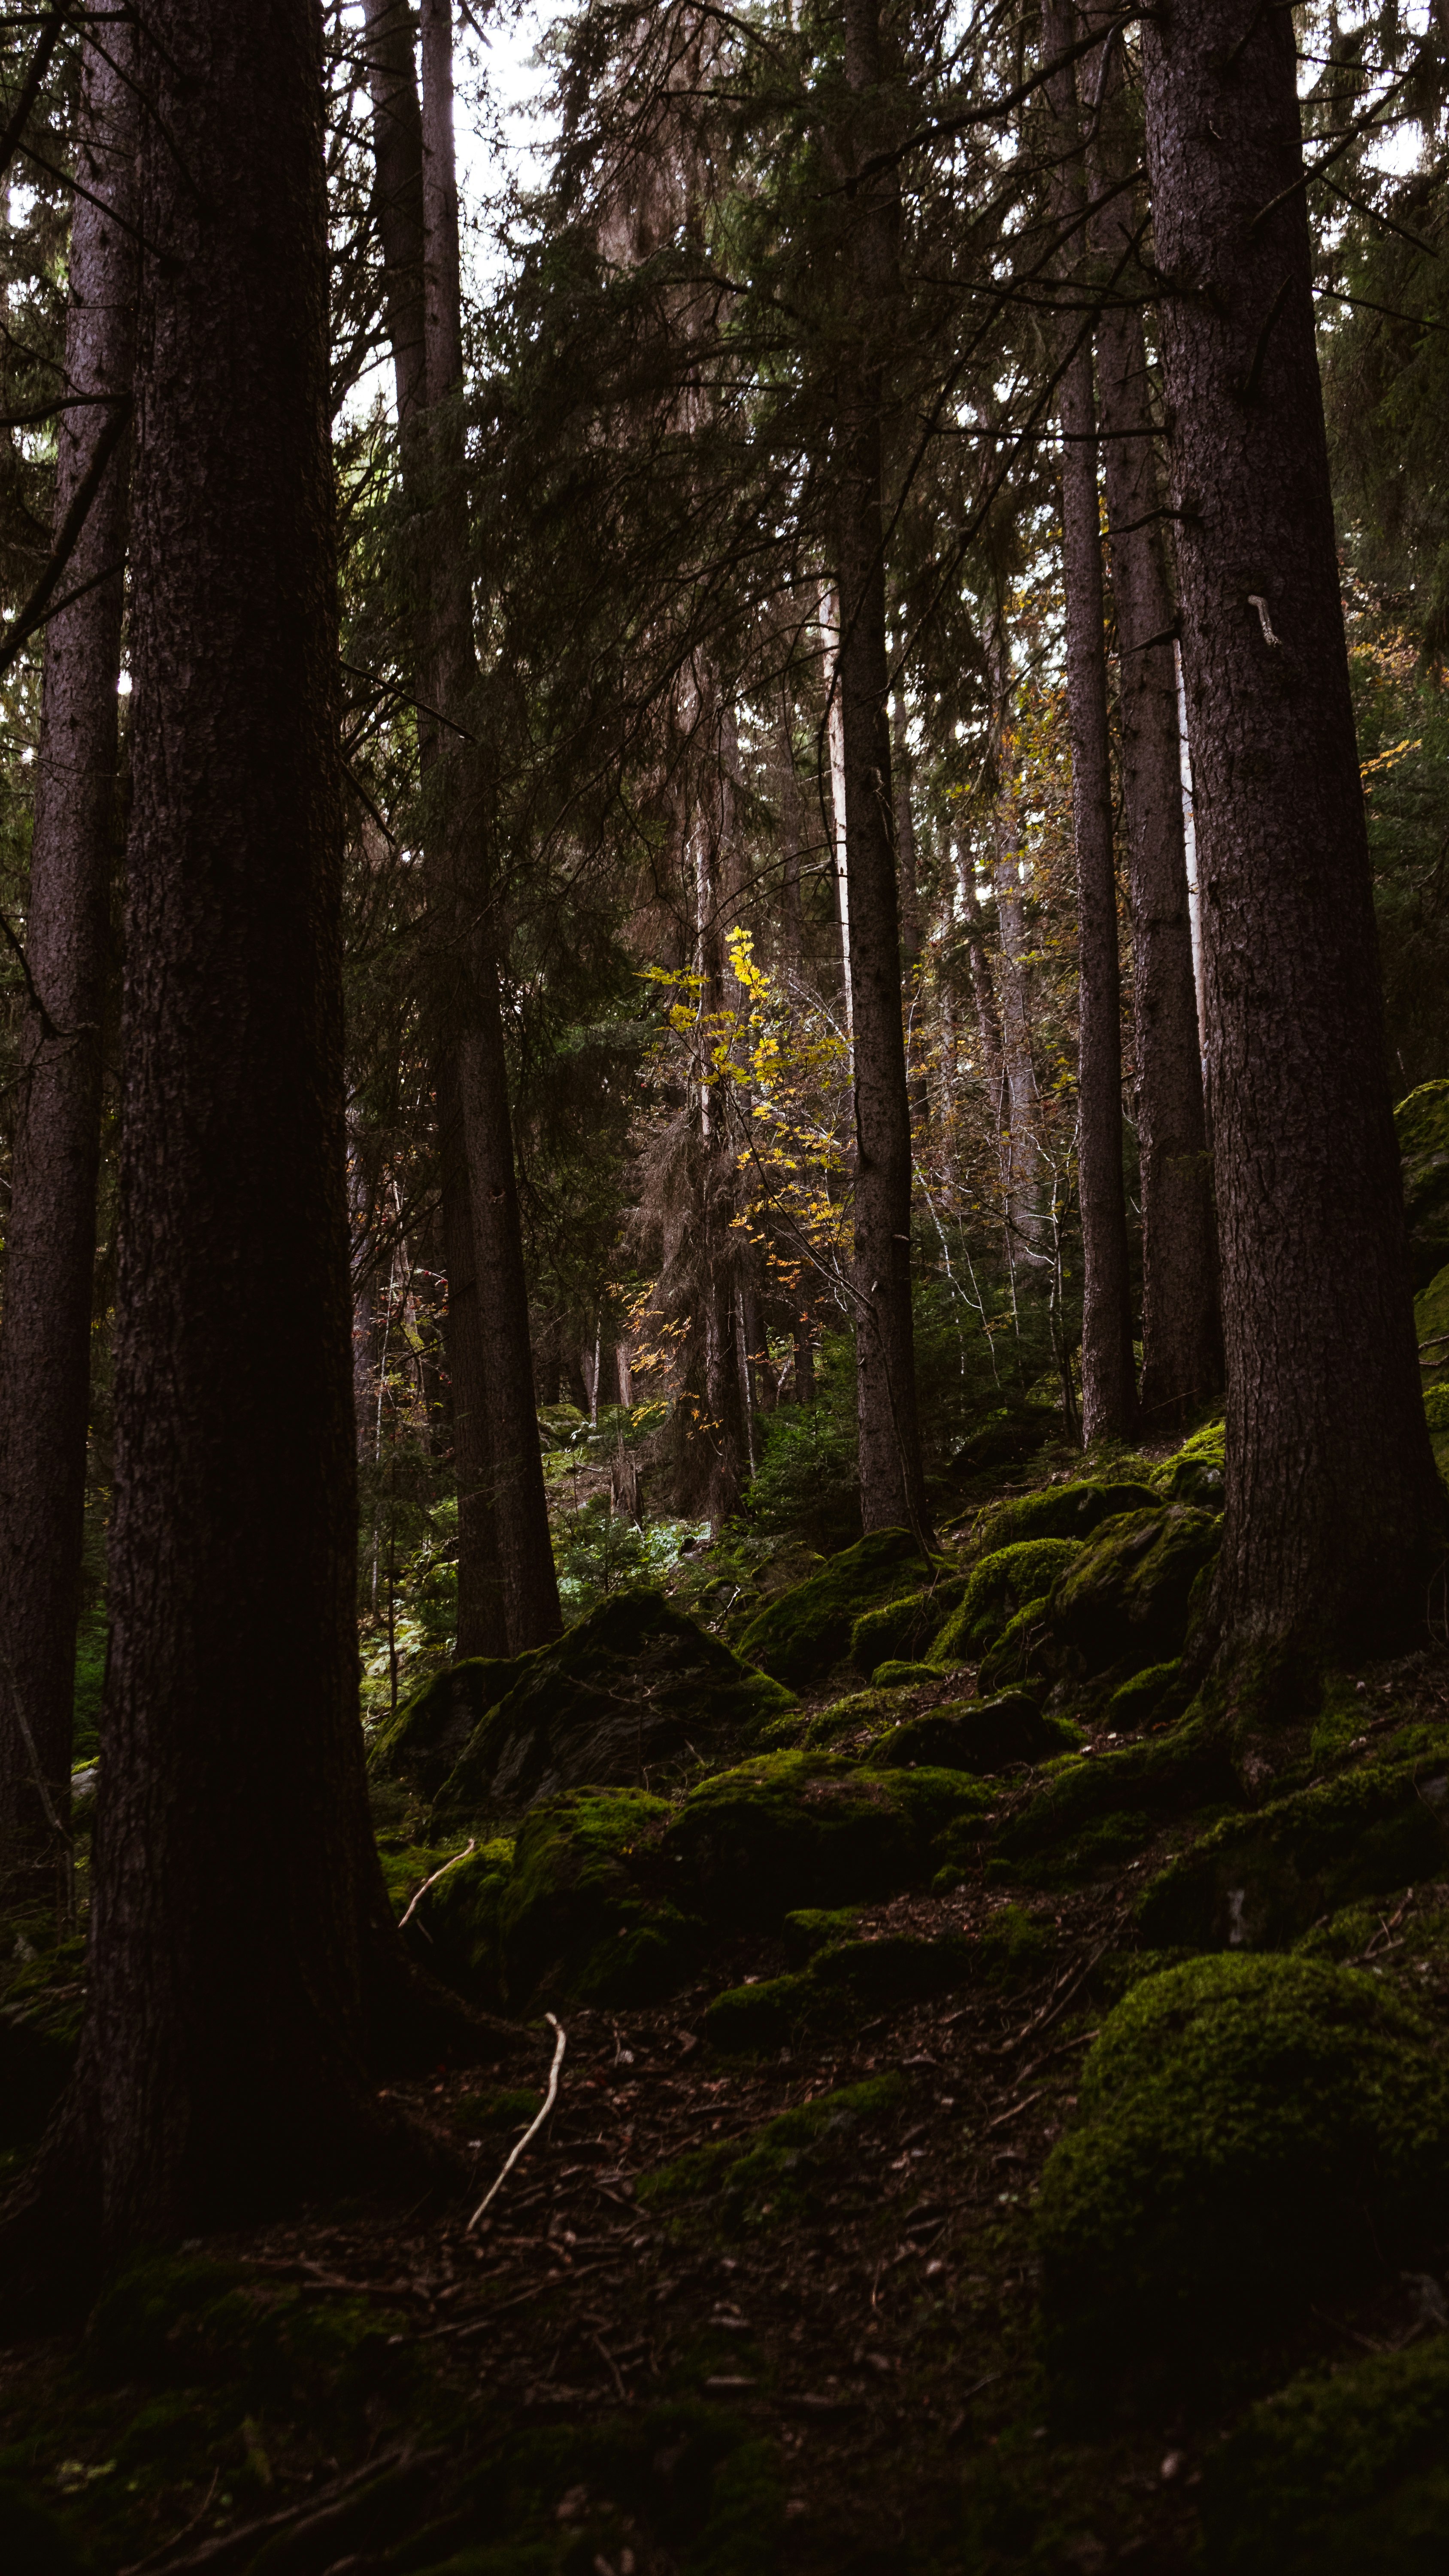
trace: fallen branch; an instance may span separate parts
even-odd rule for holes
[[[495,2181],[472,2215],[464,2232],[471,2235],[517,2161],[550,2114],[557,2097],[559,2073],[566,2046],[566,2032],[551,2011],[544,2016],[557,2033],[546,2098],[533,2122],[513,2148]]]
[[[476,1837],[470,1839],[464,1850],[452,1856],[423,1882],[416,1891],[398,1924],[398,1931],[406,1927],[423,1896],[453,1867],[471,1855],[477,1847]]]
[[[982,2135],[987,2135],[1014,2119],[1041,2098],[1046,2088],[1042,2087],[1035,2092],[1014,2103],[987,2123]]]

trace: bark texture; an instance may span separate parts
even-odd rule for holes
[[[1444,1508],[1420,1399],[1399,1174],[1385,1069],[1377,954],[1316,359],[1292,16],[1245,0],[1179,1],[1144,24],[1143,65],[1174,503],[1179,510],[1183,656],[1192,733],[1228,1384],[1226,1525],[1209,1625],[1221,1657],[1332,1650],[1422,1629],[1429,1561],[1442,1547]]]
[[[90,2001],[67,2133],[92,2140],[102,2233],[115,2246],[267,2206],[352,2169],[377,2117],[367,2076],[369,1954],[383,1897],[367,1819],[356,1685],[356,1506],[344,1156],[340,919],[341,805],[333,700],[336,641],[328,412],[320,26],[313,0],[269,0],[221,14],[200,0],[151,0],[139,49],[142,84],[160,111],[142,123],[140,226],[145,241],[136,371],[134,813],[130,848],[115,1372],[116,1482],[111,1541],[112,1632],[93,1892]]]
[[[1082,1409],[1084,1442],[1128,1438],[1135,1424],[1136,1396],[1122,1146],[1121,1003],[1094,386],[1091,342],[1075,313],[1062,320],[1068,350],[1057,392],[1063,438],[1061,469],[1067,680],[1077,897],[1079,970],[1078,1175],[1083,1244]],[[1074,71],[1068,66],[1049,83],[1053,217],[1068,240],[1062,266],[1066,278],[1082,272],[1085,193]],[[1072,0],[1046,0],[1042,40],[1049,55],[1067,50],[1076,34]]]
[[[864,1529],[908,1525],[924,1537],[929,1526],[916,1406],[910,1254],[912,1152],[902,1019],[901,967],[892,802],[882,505],[884,383],[870,340],[878,317],[896,299],[898,200],[893,178],[879,173],[848,200],[847,256],[855,305],[855,346],[842,369],[837,513],[840,640],[837,676],[842,722],[850,933],[849,962],[854,1046],[856,1339],[861,1500]],[[869,158],[877,127],[883,68],[878,0],[845,0],[845,81],[863,110],[851,140],[852,168]]]
[[[1212,1171],[1207,1142],[1184,841],[1173,639],[1176,617],[1141,311],[1134,299],[1147,283],[1132,246],[1141,213],[1131,193],[1111,193],[1138,158],[1138,141],[1129,128],[1120,47],[1113,47],[1088,159],[1093,195],[1103,202],[1093,229],[1093,249],[1116,286],[1109,291],[1097,328],[1097,379],[1118,655],[1123,821],[1133,945],[1133,1005],[1142,1236],[1141,1409],[1145,1427],[1157,1435],[1185,1427],[1221,1390],[1223,1366]]]
[[[113,63],[86,47],[80,81],[77,173],[88,194],[74,201],[64,392],[116,400],[60,414],[54,525],[59,532],[106,439],[114,443],[65,575],[66,589],[98,584],[48,624],[26,933],[31,976],[42,1009],[29,1008],[22,1031],[19,1107],[7,1225],[7,1264],[0,1338],[0,1879],[39,1888],[66,1864],[76,1640],[90,1387],[90,1348],[110,885],[118,849],[117,692],[130,455],[124,420],[130,399],[135,323],[135,118],[132,31],[117,21],[107,47]]]
[[[1022,892],[1020,833],[1014,785],[1015,747],[1012,726],[1012,681],[1004,615],[999,609],[987,643],[991,693],[991,754],[988,789],[992,797],[992,882],[997,904],[999,947],[1000,1078],[998,1103],[1008,1258],[1039,1259],[1041,1235],[1041,1168],[1037,1137],[1038,1092],[1031,1042],[1028,947]]]

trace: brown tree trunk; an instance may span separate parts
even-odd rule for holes
[[[1174,503],[1179,509],[1184,662],[1192,732],[1228,1383],[1226,1523],[1208,1627],[1221,1659],[1333,1652],[1421,1632],[1430,1561],[1442,1556],[1445,1510],[1420,1399],[1399,1174],[1385,1070],[1377,953],[1316,356],[1292,17],[1248,0],[1180,1],[1143,26],[1143,65]]]
[[[1020,835],[1013,778],[1014,760],[1011,713],[1012,682],[1004,616],[999,608],[987,643],[992,698],[993,884],[997,904],[1000,959],[998,999],[1001,1025],[1001,1078],[998,1118],[1003,1135],[1003,1178],[1009,1258],[1041,1259],[1040,1161],[1037,1144],[1038,1091],[1031,1042],[1026,929],[1022,899]]]
[[[19,1109],[7,1223],[7,1264],[0,1341],[0,1881],[37,1892],[67,1867],[75,1655],[90,1388],[90,1350],[110,883],[117,850],[117,690],[131,441],[122,430],[67,568],[66,588],[98,585],[50,621],[46,639],[27,930],[30,972],[42,1009],[29,1008],[22,1028]],[[107,46],[114,68],[89,46],[82,55],[77,170],[89,194],[74,200],[64,389],[129,405],[135,330],[134,167],[136,135],[132,31],[117,20]],[[119,412],[104,403],[60,414],[54,523],[61,528],[105,438],[115,439]]]
[[[1132,297],[1144,284],[1141,266],[1129,256],[1139,211],[1131,195],[1118,193],[1093,223],[1094,248],[1119,281],[1097,321],[1097,373],[1118,655],[1123,817],[1133,942],[1133,999],[1143,1264],[1140,1405],[1145,1426],[1157,1434],[1184,1428],[1222,1388],[1223,1365],[1212,1170],[1207,1143],[1185,854],[1173,634],[1176,622],[1141,314]],[[1136,159],[1136,141],[1126,130],[1120,48],[1114,48],[1088,159],[1094,195],[1104,199]]]
[[[350,1377],[340,949],[341,803],[333,698],[335,630],[320,26],[313,0],[266,0],[221,13],[203,0],[149,0],[141,41],[140,234],[162,251],[143,260],[136,383],[134,816],[130,848],[115,1376],[116,1474],[111,1543],[112,1629],[93,1879],[90,1991],[79,2066],[41,2170],[84,2190],[72,2236],[94,2220],[113,2249],[277,2205],[370,2163],[381,2131],[368,2065],[370,1963],[389,1920],[367,1818],[355,1676],[356,1469]]]
[[[556,1636],[562,1627],[535,1410],[526,1282],[499,984],[499,947],[480,756],[463,733],[441,730],[429,787],[434,819],[434,935],[451,944],[456,969],[452,1011],[462,1135],[472,1206],[478,1313],[487,1344],[484,1382],[496,1528],[510,1651],[523,1651]],[[429,548],[432,631],[431,704],[466,730],[479,679],[473,636],[462,415],[461,289],[453,123],[452,0],[422,0],[424,321],[433,535]]]
[[[884,384],[869,341],[897,294],[898,195],[893,174],[870,181],[852,198],[847,249],[857,344],[841,368],[837,510],[840,638],[837,682],[843,722],[856,1141],[854,1270],[860,1475],[863,1528],[909,1526],[925,1541],[930,1528],[916,1406],[910,1248],[912,1153],[902,1021],[901,971],[892,805],[882,501]],[[863,108],[850,142],[853,165],[870,158],[883,68],[878,0],[847,0],[844,15],[846,85]]]
[[[1081,343],[1068,354],[1057,392],[1063,438],[1061,468],[1067,681],[1078,914],[1078,1182],[1083,1244],[1082,1401],[1084,1444],[1129,1438],[1136,1421],[1136,1394],[1122,1144],[1121,1001],[1092,347],[1075,313],[1062,322],[1063,335]],[[1064,234],[1085,201],[1074,72],[1069,66],[1049,83],[1053,218]],[[1042,19],[1042,43],[1049,56],[1066,51],[1076,34],[1073,0],[1047,0]],[[1062,274],[1081,273],[1081,241],[1066,246]]]
[[[444,1335],[452,1402],[452,1447],[458,1499],[458,1657],[507,1654],[509,1646],[489,1435],[487,1322],[478,1297],[472,1197],[460,1099],[456,1030],[451,1026],[452,940],[430,921],[428,954],[442,1243],[449,1286]],[[364,0],[376,178],[376,201],[384,264],[385,317],[393,359],[404,490],[410,517],[408,576],[414,592],[414,664],[418,695],[429,701],[436,678],[430,577],[427,341],[424,292],[425,238],[422,129],[409,0]],[[425,797],[424,831],[430,835],[435,813],[426,789],[438,755],[440,728],[424,713],[417,720]],[[427,851],[430,889],[441,874],[437,852]]]

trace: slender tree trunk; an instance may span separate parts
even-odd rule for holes
[[[1066,667],[1077,885],[1079,1058],[1077,1155],[1083,1248],[1082,1401],[1084,1443],[1128,1438],[1136,1421],[1136,1395],[1122,1142],[1121,1002],[1094,385],[1090,337],[1069,354],[1058,388],[1066,623]],[[1050,82],[1053,218],[1064,231],[1085,198],[1074,72],[1069,66]],[[1046,0],[1041,37],[1048,55],[1065,51],[1076,33],[1073,0]],[[1081,240],[1064,253],[1062,271],[1081,274]],[[1080,316],[1068,312],[1061,325],[1069,343],[1081,333]]]
[[[1185,675],[1192,730],[1228,1382],[1226,1526],[1208,1625],[1221,1661],[1284,1652],[1313,1656],[1421,1632],[1430,1562],[1442,1558],[1445,1512],[1420,1398],[1399,1174],[1385,1068],[1377,953],[1315,345],[1292,16],[1246,0],[1180,1],[1143,27],[1143,69],[1174,501],[1183,513],[1179,546]]]
[[[854,1267],[860,1474],[863,1527],[910,1526],[925,1541],[930,1527],[916,1407],[910,1253],[912,1154],[902,1021],[901,973],[892,803],[882,506],[884,382],[870,340],[897,295],[898,198],[894,176],[869,182],[854,198],[847,251],[859,344],[842,367],[839,431],[838,546],[840,617],[838,688],[842,715],[853,1016],[856,1150]],[[845,81],[862,108],[851,142],[852,166],[870,157],[882,71],[878,0],[845,0]]]
[[[115,68],[87,45],[82,56],[77,168],[88,195],[75,197],[65,358],[66,391],[116,401],[60,414],[54,523],[59,530],[107,441],[112,450],[66,573],[67,589],[97,583],[47,628],[28,914],[28,959],[41,1009],[29,1008],[22,1029],[19,1111],[7,1225],[7,1266],[0,1340],[0,1880],[37,1892],[67,1862],[74,1676],[90,1387],[90,1351],[110,884],[117,850],[117,688],[129,474],[129,408],[135,332],[135,95],[126,80],[135,54],[132,30],[117,21],[107,47]]]
[[[444,1340],[452,1398],[452,1446],[458,1498],[458,1657],[507,1654],[509,1631],[499,1550],[489,1429],[487,1320],[478,1296],[472,1194],[461,1110],[456,1033],[449,1004],[453,973],[451,940],[430,921],[428,951],[442,1243],[448,1279]],[[436,680],[430,552],[427,347],[424,288],[425,242],[422,127],[409,0],[364,0],[379,229],[383,252],[385,317],[393,359],[404,489],[410,520],[408,575],[414,594],[414,667],[418,695],[431,703]],[[425,802],[424,831],[431,840],[436,808],[427,787],[438,757],[440,728],[425,713],[417,720]],[[430,888],[441,874],[438,853],[427,851]]]
[[[998,609],[987,645],[992,697],[993,884],[997,905],[1000,957],[999,996],[1002,1077],[998,1119],[1004,1133],[1003,1175],[1010,1256],[1041,1259],[1040,1163],[1037,1142],[1038,1093],[1032,1048],[1028,980],[1028,947],[1022,898],[1020,835],[1013,778],[1015,756],[1011,719],[1011,675],[1004,617]]]
[[[41,2166],[50,2188],[71,2187],[71,2252],[92,2221],[112,2250],[275,2206],[370,2166],[383,2133],[368,2060],[371,1965],[392,1933],[366,1813],[355,1628],[356,1472],[350,1377],[340,941],[341,803],[334,712],[335,629],[320,26],[313,0],[266,0],[221,13],[202,0],[148,0],[137,63],[143,92],[139,230],[152,251],[143,262],[136,380],[134,814],[129,857],[109,1663],[93,1880],[90,1991],[78,2069]],[[26,2258],[25,2222],[14,2219],[6,2254]]]
[[[798,976],[803,965],[803,935],[801,857],[808,839],[805,827],[803,798],[795,765],[792,714],[788,691],[781,689],[775,757],[783,851],[780,927],[781,946],[787,972]]]
[[[716,1536],[736,1508],[750,1473],[749,1423],[738,1326],[735,1160],[726,1126],[727,1092],[705,1077],[699,1091],[700,1162],[699,1167],[700,1252],[697,1297],[703,1320],[703,1393],[710,1461],[706,1491],[710,1524]],[[718,757],[719,712],[712,679],[701,689],[701,712],[695,735],[706,765],[695,796],[695,905],[701,1017],[707,1031],[726,1007],[727,976],[725,941],[730,906],[722,882],[731,790]]]
[[[1221,1389],[1223,1368],[1212,1172],[1207,1143],[1185,848],[1173,634],[1176,623],[1142,320],[1132,294],[1144,284],[1140,266],[1132,260],[1098,318],[1097,371],[1118,653],[1123,815],[1133,941],[1133,996],[1143,1261],[1141,1412],[1154,1433],[1184,1428]],[[1105,198],[1137,158],[1137,142],[1125,128],[1125,87],[1115,46],[1088,156],[1094,196]],[[1109,271],[1120,271],[1140,215],[1132,195],[1118,193],[1094,222],[1093,245]]]
[[[976,891],[974,859],[968,843],[963,840],[956,850],[956,876],[964,945],[977,1020],[983,1077],[995,1105],[1003,1098],[1003,1032],[985,934],[985,925]]]
[[[440,732],[429,787],[437,843],[433,854],[434,936],[451,954],[455,969],[451,1037],[457,1051],[459,1108],[473,1222],[477,1314],[487,1345],[483,1377],[495,1520],[510,1650],[519,1653],[559,1633],[561,1621],[535,1412],[525,1269],[499,988],[498,942],[489,877],[484,783],[477,751],[461,734]],[[464,480],[460,274],[453,130],[452,0],[422,0],[423,95],[424,331],[429,412],[432,536],[429,553],[432,632],[431,703],[465,729],[477,692]]]

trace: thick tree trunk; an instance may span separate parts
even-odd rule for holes
[[[452,1399],[453,1456],[459,1507],[457,1656],[505,1655],[510,1649],[499,1549],[489,1432],[487,1320],[478,1300],[472,1194],[461,1110],[456,1033],[448,1003],[453,977],[451,938],[430,922],[429,956],[434,1095],[436,1103],[441,1233],[449,1286],[444,1337]],[[425,242],[422,127],[409,0],[364,0],[373,121],[377,214],[384,261],[385,317],[393,359],[404,489],[412,529],[408,573],[414,592],[414,663],[418,694],[431,704],[436,679],[430,556],[427,345],[424,288]],[[430,837],[434,811],[426,787],[438,755],[440,728],[426,715],[419,715],[419,751],[425,786],[424,832]],[[430,889],[441,875],[438,854],[426,853]]]
[[[1143,65],[1174,503],[1181,511],[1182,646],[1192,733],[1228,1384],[1226,1527],[1208,1625],[1221,1661],[1283,1652],[1313,1655],[1421,1632],[1430,1560],[1442,1555],[1445,1512],[1420,1398],[1397,1157],[1385,1071],[1376,943],[1316,358],[1292,16],[1242,0],[1177,1],[1143,28]]]
[[[165,253],[143,261],[136,387],[134,813],[129,860],[109,1662],[93,1886],[90,1993],[79,2067],[47,2160],[51,2177],[86,2169],[88,2209],[113,2247],[269,2207],[358,2170],[380,2139],[368,2068],[370,1963],[386,1911],[365,1805],[355,1631],[356,1476],[350,1377],[340,950],[341,806],[332,700],[335,647],[320,30],[313,0],[269,0],[221,14],[201,0],[150,0],[139,55],[147,99],[140,159],[140,233]]]
[[[1086,338],[1068,355],[1058,388],[1066,625],[1066,667],[1078,911],[1078,1182],[1083,1243],[1082,1402],[1084,1443],[1129,1437],[1135,1424],[1136,1394],[1122,1144],[1121,1002],[1092,343]],[[1053,218],[1064,233],[1085,202],[1074,71],[1067,67],[1050,81]],[[1073,0],[1047,0],[1042,23],[1042,43],[1049,56],[1066,50],[1076,33]],[[1083,244],[1079,239],[1063,253],[1063,274],[1081,273]],[[1061,325],[1068,342],[1081,337],[1080,317],[1068,312]]]
[[[1185,1427],[1221,1389],[1223,1368],[1212,1173],[1207,1144],[1185,851],[1173,631],[1176,622],[1141,314],[1132,297],[1144,279],[1130,252],[1139,213],[1131,194],[1113,195],[1093,225],[1094,247],[1119,284],[1097,322],[1097,372],[1118,654],[1123,816],[1133,942],[1133,998],[1143,1266],[1140,1404],[1145,1428],[1162,1434]],[[1088,162],[1094,195],[1103,199],[1136,159],[1136,142],[1125,130],[1120,48],[1114,48]]]
[[[912,1156],[902,1019],[902,991],[892,802],[882,505],[884,379],[869,344],[882,312],[896,297],[898,202],[894,179],[876,178],[853,198],[848,255],[858,346],[842,367],[837,511],[840,624],[838,691],[841,706],[849,900],[856,1145],[854,1269],[860,1474],[863,1527],[910,1526],[925,1541],[929,1523],[916,1405],[910,1251]],[[851,143],[853,161],[867,160],[882,69],[878,0],[845,0],[845,67],[847,86],[865,108]]]
[[[510,1650],[516,1654],[559,1634],[561,1620],[534,1403],[526,1279],[499,986],[498,941],[489,876],[484,783],[477,749],[459,733],[440,730],[429,786],[433,832],[434,940],[442,939],[455,961],[450,1037],[458,1059],[458,1096],[475,1240],[477,1313],[487,1342],[484,1381],[496,1527]],[[433,534],[428,548],[432,629],[431,704],[466,730],[479,678],[473,635],[463,448],[460,271],[453,123],[452,0],[422,0],[423,99],[424,325]]]
[[[62,526],[106,439],[114,446],[66,573],[66,588],[98,584],[48,625],[28,909],[27,957],[41,1009],[29,1008],[22,1029],[19,1110],[7,1221],[7,1267],[0,1337],[0,1882],[37,1893],[67,1868],[74,1675],[90,1386],[90,1350],[110,883],[117,850],[117,691],[130,452],[123,414],[130,401],[135,321],[134,209],[136,128],[132,31],[117,21],[109,47],[115,68],[88,46],[82,59],[77,168],[88,195],[74,201],[64,389],[116,401],[60,414],[54,524]]]

